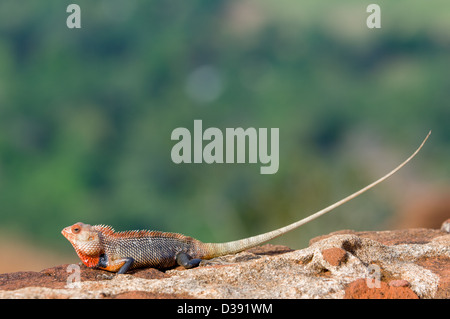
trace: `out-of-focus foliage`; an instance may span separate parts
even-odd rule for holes
[[[151,228],[185,233],[205,241],[226,241],[279,227],[312,213],[370,182],[376,177],[366,172],[370,164],[353,156],[378,144],[397,164],[412,152],[429,129],[433,129],[432,138],[410,171],[423,171],[418,175],[448,181],[450,150],[450,5],[449,1],[379,1],[382,11],[382,29],[370,31],[365,24],[367,4],[360,1],[235,0],[171,1],[118,0],[73,1],[81,6],[82,29],[66,28],[67,1],[2,0],[0,4],[0,222],[2,228],[21,229],[49,242],[66,244],[59,233],[62,227],[77,222],[110,224],[121,230],[132,228]],[[202,119],[204,127],[269,127],[280,127],[280,169],[276,175],[259,175],[259,164],[204,164],[176,165],[171,160],[171,131],[178,127],[193,128],[193,119]],[[292,247],[312,236],[343,228],[374,229],[393,211],[383,193],[375,192],[290,236]],[[371,158],[373,162],[382,162],[384,158]]]

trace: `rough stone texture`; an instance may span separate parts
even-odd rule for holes
[[[204,262],[198,268],[187,270],[179,268],[163,271],[152,269],[135,270],[126,275],[116,275],[105,271],[90,269],[82,265],[78,268],[80,280],[70,287],[66,286],[77,273],[70,269],[71,265],[62,265],[36,272],[21,272],[0,274],[0,298],[270,298],[450,298],[450,234],[443,230],[425,229],[410,229],[394,231],[366,232],[342,231],[312,239],[309,247],[294,251],[284,246],[265,245],[235,255],[231,255]]]
[[[389,282],[389,286],[394,287],[409,287],[410,285],[410,283],[408,281],[404,280],[392,280]]]
[[[446,232],[449,233],[450,233],[450,219],[448,219],[442,224],[441,229],[441,230]]]
[[[419,298],[410,288],[401,286],[399,287],[389,285],[384,282],[380,282],[380,288],[370,288],[367,284],[366,279],[358,279],[350,284],[345,290],[345,299],[417,299]]]
[[[341,265],[341,263],[345,262],[347,253],[344,249],[340,248],[330,248],[322,251],[322,255],[324,259],[325,260],[333,266],[337,266]]]

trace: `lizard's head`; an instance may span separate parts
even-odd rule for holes
[[[79,257],[86,266],[91,267],[97,265],[102,249],[98,232],[93,226],[79,222],[75,224],[64,228],[61,233],[72,245],[77,253]]]

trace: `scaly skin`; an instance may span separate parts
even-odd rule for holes
[[[365,192],[390,177],[405,165],[419,152],[431,133],[430,131],[418,149],[406,160],[390,172],[376,181],[332,205],[290,225],[259,235],[235,241],[223,243],[203,243],[193,238],[179,234],[148,230],[135,231],[115,232],[110,226],[98,225],[93,226],[79,222],[62,230],[62,234],[66,237],[73,246],[79,257],[86,266],[120,273],[124,273],[130,269],[145,267],[164,268],[172,267],[178,264],[188,268],[197,266],[202,260],[239,252],[261,244],[286,233],[329,212]]]
[[[124,272],[129,269],[145,267],[164,268],[168,268],[176,265],[176,258],[180,253],[185,254],[191,258],[188,259],[209,258],[208,246],[195,239],[180,234],[155,231],[135,231],[115,232],[110,226],[98,225],[93,226],[79,222],[62,230],[62,234],[70,241],[82,262],[87,266],[106,270],[116,272],[122,269],[131,257],[132,261],[122,272]]]

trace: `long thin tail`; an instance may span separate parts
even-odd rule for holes
[[[259,245],[289,232],[327,213],[358,196],[382,182],[394,174],[409,162],[421,149],[432,132],[430,131],[416,151],[402,163],[394,169],[384,176],[365,187],[337,202],[303,219],[281,228],[262,234],[240,240],[223,243],[205,243],[206,246],[210,254],[204,257],[205,259],[236,253]]]

